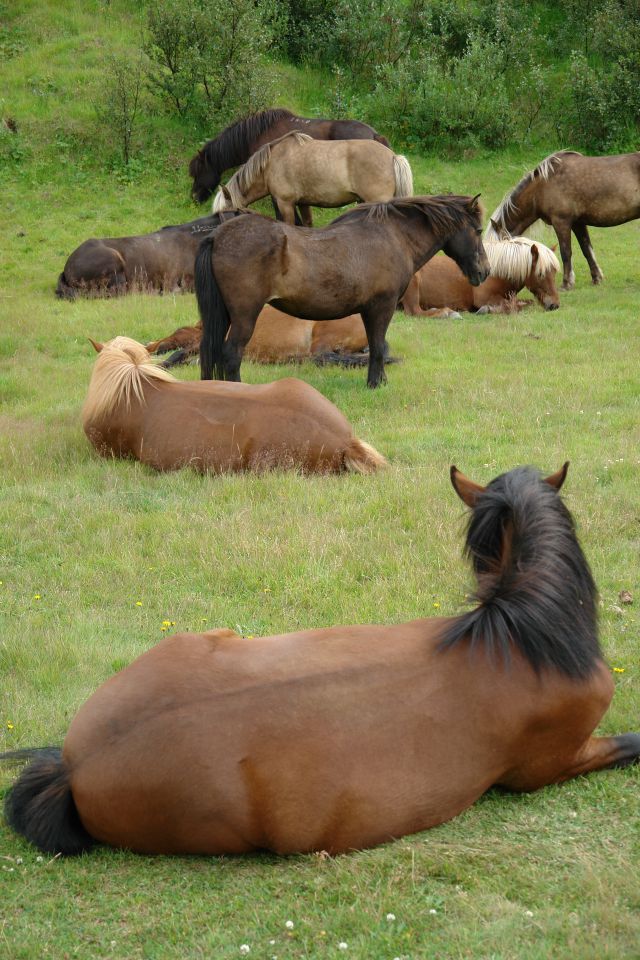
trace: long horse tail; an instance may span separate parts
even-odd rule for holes
[[[80,819],[70,787],[69,772],[59,748],[48,747],[22,750],[0,755],[0,759],[16,762],[31,761],[22,771],[5,798],[5,816],[9,826],[42,851],[51,854],[76,855],[88,850],[94,845],[95,841],[85,829]]]
[[[377,451],[373,446],[355,437],[348,442],[343,454],[343,465],[348,472],[354,472],[362,474],[370,474],[387,465],[387,461],[384,456]]]
[[[76,299],[78,291],[73,287],[68,284],[64,272],[62,272],[59,276],[56,288],[55,293],[58,298],[71,300]]]
[[[395,154],[393,162],[395,185],[395,189],[394,196],[398,197],[413,196],[413,179],[411,167],[408,160],[405,156]]]
[[[202,326],[202,336],[200,347],[201,380],[211,380],[215,369],[216,378],[220,380],[226,379],[222,356],[224,343],[230,324],[230,319],[227,307],[220,292],[213,270],[212,260],[214,240],[214,236],[210,235],[201,243],[195,260],[194,277],[194,285]]]

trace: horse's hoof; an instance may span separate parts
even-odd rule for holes
[[[483,305],[476,311],[477,315],[486,315],[490,313],[490,309],[489,309],[488,305]]]

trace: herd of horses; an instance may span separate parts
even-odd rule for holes
[[[333,627],[255,639],[224,629],[168,637],[103,684],[75,714],[62,748],[23,749],[0,757],[25,765],[4,801],[7,823],[43,851],[72,856],[101,843],[145,853],[194,854],[345,852],[374,845],[439,824],[462,812],[493,785],[524,792],[593,771],[624,766],[640,760],[640,734],[593,736],[613,696],[613,683],[598,642],[596,587],[560,493],[569,465],[545,478],[528,466],[512,469],[483,487],[451,467],[451,484],[470,512],[465,546],[477,579],[476,606],[467,613],[394,625]],[[257,386],[238,382],[242,358],[287,359],[331,352],[330,328],[344,355],[368,347],[368,386],[385,382],[386,330],[398,304],[414,316],[463,309],[517,309],[517,292],[526,286],[546,309],[558,308],[555,253],[518,234],[538,218],[552,224],[560,241],[565,287],[572,285],[569,231],[575,231],[596,282],[601,281],[586,226],[619,223],[640,215],[640,157],[588,158],[567,151],[551,155],[521,181],[494,213],[484,241],[478,196],[414,196],[405,166],[377,131],[357,121],[312,120],[278,108],[235,122],[201,149],[190,163],[193,197],[202,202],[215,192],[226,169],[246,164],[218,194],[214,215],[143,236],[86,241],[71,255],[58,282],[58,295],[74,299],[80,291],[109,296],[135,289],[195,289],[201,321],[145,347],[124,335],[94,347],[98,353],[83,411],[84,432],[104,457],[132,457],[160,471],[187,467],[209,472],[287,468],[324,473],[371,473],[385,465],[384,456],[356,437],[339,409],[309,385],[293,377]],[[202,380],[182,383],[151,357],[151,351],[174,350],[178,359],[200,352]],[[323,228],[311,229],[309,205],[340,205],[355,198],[360,203]],[[272,167],[280,151],[300,154],[290,188]],[[271,194],[279,221],[247,210],[254,198]],[[360,156],[379,177],[372,196],[352,166]],[[329,155],[336,158],[336,182],[328,183]]]

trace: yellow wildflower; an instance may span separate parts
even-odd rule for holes
[[[613,667],[613,672],[618,673],[624,673],[626,668]]]

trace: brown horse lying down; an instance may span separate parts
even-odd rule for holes
[[[61,750],[18,751],[12,759],[32,759],[6,797],[8,824],[41,849],[51,853],[78,854],[97,841],[143,853],[235,854],[267,849],[283,854],[325,850],[333,854],[371,846],[439,824],[462,812],[493,785],[528,791],[596,770],[630,764],[640,757],[640,734],[593,737],[615,689],[597,640],[595,584],[558,491],[566,474],[566,466],[545,481],[531,468],[517,468],[482,488],[452,468],[453,487],[472,510],[466,544],[478,577],[479,607],[458,617],[420,619],[405,624],[334,627],[248,640],[227,629],[167,638],[103,684],[75,715]]]
[[[405,312],[412,315],[435,316],[451,316],[455,310],[481,312],[510,312],[531,301],[516,301],[516,295],[525,286],[547,311],[559,308],[559,297],[555,281],[559,264],[554,252],[549,248],[526,237],[516,237],[501,240],[485,241],[484,245],[491,268],[491,274],[480,286],[473,287],[453,260],[441,255],[430,260],[415,274],[400,302]]]
[[[366,333],[360,315],[353,315],[339,320],[320,322],[303,320],[283,313],[267,304],[263,307],[245,351],[245,357],[256,362],[269,363],[281,363],[334,353],[352,355],[364,350],[367,345]],[[168,367],[198,354],[203,328],[199,325],[179,328],[168,337],[148,343],[147,350],[151,353],[165,353],[171,351],[179,351],[179,355],[168,359],[163,365]]]
[[[264,469],[278,466],[314,472],[373,471],[386,462],[373,448],[354,437],[348,421],[333,404],[311,386],[292,377],[263,385],[248,385],[176,381],[170,373],[152,364],[146,347],[126,337],[118,337],[104,345],[93,343],[99,353],[83,410],[83,427],[90,441],[103,456],[132,457],[159,470],[172,470],[187,466],[214,472]]]
[[[155,290],[162,292],[193,290],[193,279],[195,256],[202,239],[222,222],[237,216],[235,211],[200,218],[178,226],[166,226],[152,233],[138,236],[86,240],[70,255],[58,280],[56,295],[61,298],[74,299],[79,295],[112,296],[139,290]]]

